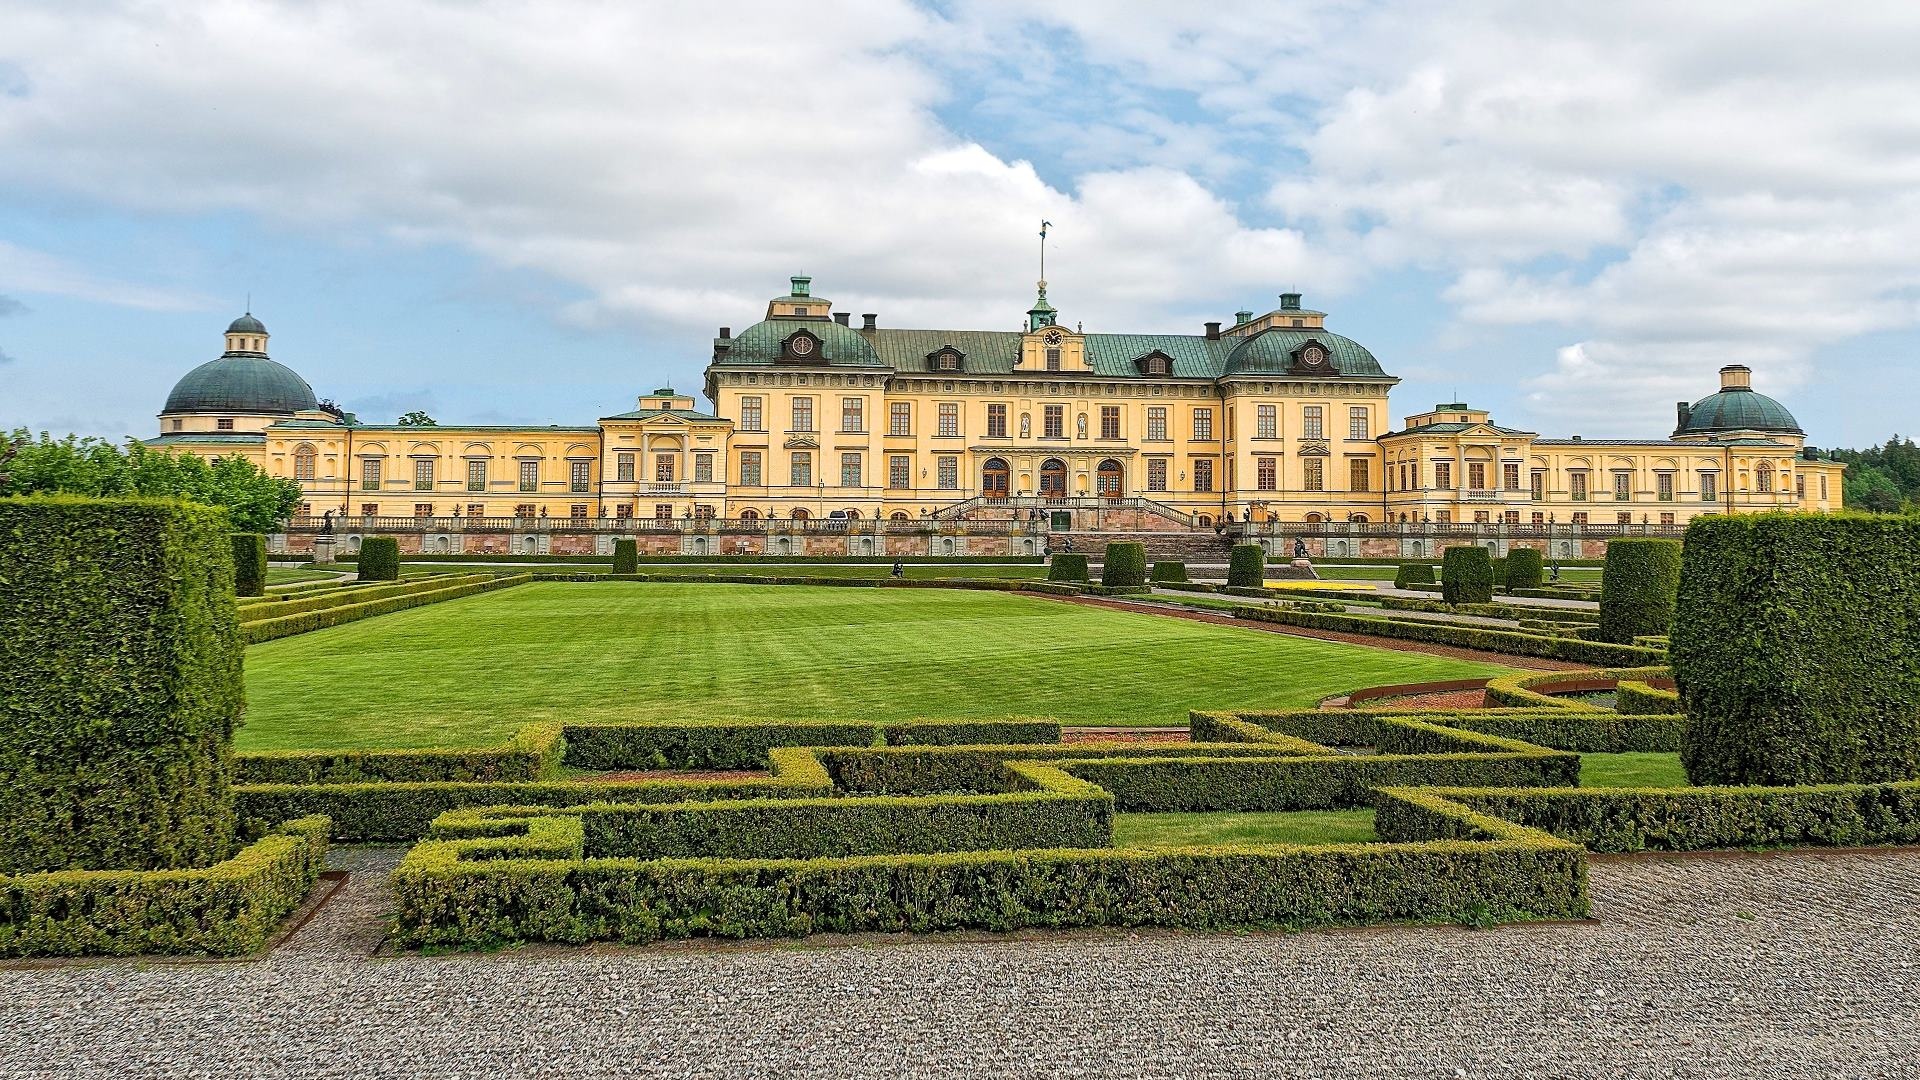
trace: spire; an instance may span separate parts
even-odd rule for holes
[[[1029,333],[1044,326],[1052,326],[1056,324],[1057,311],[1048,301],[1046,292],[1047,282],[1043,278],[1037,282],[1038,295],[1034,305],[1027,313]]]

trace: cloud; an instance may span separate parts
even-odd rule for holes
[[[30,311],[27,305],[10,296],[0,295],[0,318],[24,314]]]
[[[0,240],[0,287],[24,292],[68,297],[119,306],[156,311],[178,311],[204,309],[208,299],[193,292],[128,282],[93,274],[60,258]],[[28,310],[22,303],[0,295],[0,316],[19,314]]]
[[[0,365],[4,365],[11,364],[16,362],[16,358],[9,353],[4,348],[0,348]]]

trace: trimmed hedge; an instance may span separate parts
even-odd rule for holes
[[[327,821],[309,817],[286,822],[224,861],[199,869],[147,870],[67,870],[0,877],[0,957],[187,953],[238,956],[260,951],[285,917],[301,905],[325,864]]]
[[[525,583],[534,579],[530,574],[469,579],[466,583],[425,590],[410,590],[381,599],[330,606],[297,614],[254,620],[241,625],[241,634],[247,644],[267,641],[420,606],[456,599]]]
[[[245,704],[235,617],[231,532],[224,509],[173,501],[38,497],[0,500],[0,824],[0,872],[185,868],[215,864],[233,852],[235,820],[228,796],[230,741]]]
[[[1145,544],[1137,542],[1112,542],[1107,545],[1103,562],[1101,585],[1111,588],[1132,588],[1145,586],[1147,570]]]
[[[1512,714],[1500,715],[1493,710],[1457,714],[1435,719],[1438,724],[1520,740],[1531,744],[1579,753],[1676,752],[1681,748],[1686,728],[1686,717],[1677,714],[1655,715],[1624,715],[1602,711],[1555,710],[1524,715]]]
[[[1545,580],[1545,567],[1543,555],[1539,550],[1522,547],[1512,547],[1505,558],[1504,585],[1508,590],[1541,588]]]
[[[1681,712],[1680,698],[1676,691],[1658,688],[1639,680],[1622,679],[1617,685],[1614,710],[1619,713],[1629,715],[1672,714]]]
[[[1598,623],[1598,612],[1580,609],[1533,607],[1497,602],[1482,604],[1449,605],[1443,601],[1387,596],[1379,596],[1375,601],[1384,609],[1428,612],[1433,613],[1473,615],[1516,620],[1529,620],[1547,622]]]
[[[322,609],[364,603],[388,597],[435,591],[456,585],[496,579],[492,574],[436,575],[384,583],[354,583],[350,586],[337,586],[314,592],[258,598],[238,606],[238,615],[243,628],[249,623]]]
[[[1665,634],[1672,623],[1681,573],[1682,551],[1681,541],[1659,538],[1620,538],[1609,541],[1600,597],[1599,640],[1625,644],[1639,636]]]
[[[358,581],[393,581],[399,578],[400,557],[396,537],[366,537],[361,543],[357,559]]]
[[[1920,775],[1920,518],[1770,514],[1699,518],[1687,530],[1678,611],[1672,634],[1673,670],[1690,723],[1683,761],[1694,784],[1780,784],[1903,781]]]
[[[1453,546],[1445,549],[1443,554],[1441,590],[1444,601],[1449,604],[1484,604],[1492,601],[1494,580],[1492,555],[1487,549],[1474,546]]]
[[[1171,583],[1188,583],[1188,578],[1184,562],[1161,560],[1153,563],[1150,578],[1154,584]]]
[[[1240,544],[1232,546],[1226,584],[1230,587],[1251,588],[1263,587],[1265,579],[1265,552],[1258,544]]]
[[[266,536],[256,533],[236,533],[230,535],[230,539],[234,565],[235,595],[242,597],[259,597],[265,594],[267,575],[267,559]]]
[[[625,538],[615,539],[613,553],[612,572],[616,574],[629,574],[637,572],[638,564],[638,549],[636,540]]]
[[[1050,559],[1047,580],[1051,582],[1068,582],[1083,583],[1088,581],[1088,557],[1082,553],[1056,553]]]
[[[882,556],[727,554],[709,555],[639,555],[639,564],[693,565],[746,564],[785,564],[799,566],[815,564],[891,564],[898,561],[911,565],[967,564],[1042,564],[1046,559],[1037,555],[886,555]],[[605,563],[607,555],[534,555],[503,553],[451,553],[420,555],[414,561],[434,563],[520,563],[564,565]],[[279,555],[277,559],[291,560],[310,559],[309,555]],[[357,557],[347,554],[337,558],[337,562],[353,564]]]
[[[1436,580],[1433,565],[1426,563],[1403,563],[1395,570],[1394,587],[1398,589],[1405,589],[1414,584],[1434,584]]]
[[[494,747],[361,750],[292,750],[247,752],[234,755],[236,784],[334,784],[379,781],[472,781],[495,782],[534,780],[559,775],[567,746],[562,725],[554,721],[524,725],[503,745]]]
[[[1376,616],[1296,611],[1264,606],[1235,607],[1232,612],[1236,618],[1434,643],[1513,655],[1532,656],[1596,665],[1641,666],[1665,662],[1667,653],[1659,650],[1488,628],[1433,622],[1400,621]]]

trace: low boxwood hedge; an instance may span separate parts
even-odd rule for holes
[[[1398,589],[1406,589],[1415,584],[1435,584],[1437,579],[1432,565],[1427,563],[1403,563],[1395,570],[1394,587]]]
[[[407,609],[523,584],[533,579],[531,575],[522,574],[474,579],[464,583],[420,590],[409,590],[380,599],[330,606],[297,614],[260,619],[243,623],[239,629],[243,640],[249,644],[267,641]]]
[[[1228,587],[1257,588],[1264,586],[1265,576],[1265,552],[1258,544],[1239,544],[1232,547],[1226,583]]]
[[[1595,665],[1639,666],[1665,662],[1666,654],[1659,650],[1494,629],[1429,622],[1399,621],[1375,616],[1294,611],[1265,607],[1244,606],[1233,609],[1236,618],[1426,642],[1514,655],[1541,657]]]
[[[1087,555],[1080,553],[1055,553],[1050,559],[1047,580],[1051,582],[1064,582],[1083,583],[1088,581],[1088,564]]]
[[[390,581],[399,579],[400,558],[396,537],[368,537],[362,540],[357,558],[358,579],[362,581]]]
[[[1680,698],[1676,691],[1658,688],[1642,680],[1623,679],[1617,684],[1614,711],[1629,715],[1668,714],[1681,712]]]
[[[1187,583],[1188,577],[1184,563],[1179,561],[1161,560],[1153,563],[1150,578],[1154,584],[1175,583]]]

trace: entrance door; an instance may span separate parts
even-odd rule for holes
[[[1010,467],[1004,459],[994,458],[986,460],[982,469],[982,495],[989,498],[1007,498],[1010,493]]]
[[[1119,497],[1122,493],[1123,468],[1117,460],[1109,459],[1102,462],[1098,467],[1096,474],[1097,493],[1103,497]]]
[[[1067,470],[1063,461],[1056,458],[1046,459],[1042,466],[1040,472],[1039,494],[1043,497],[1061,498],[1067,494]]]

